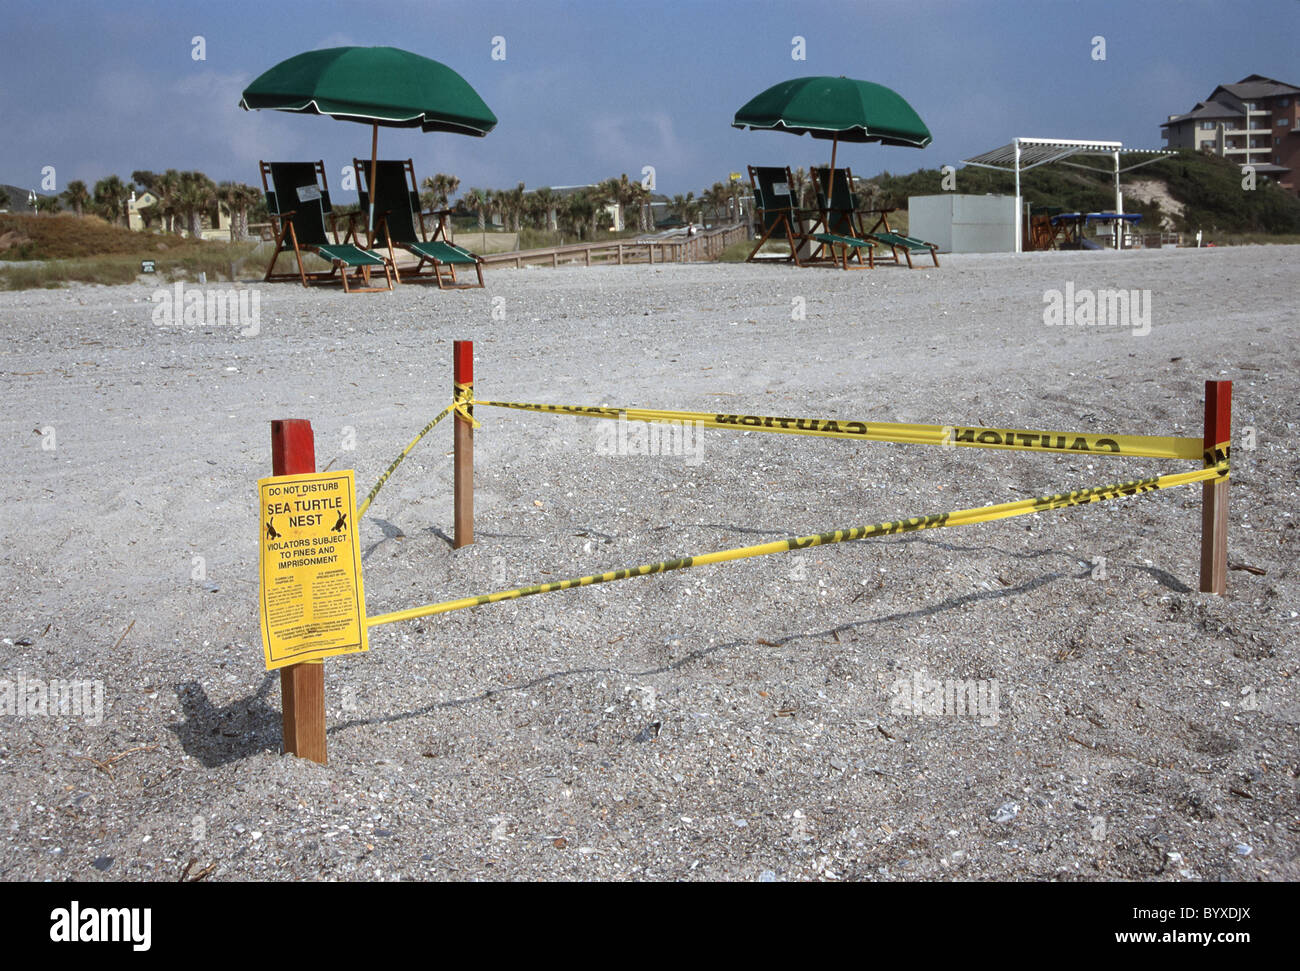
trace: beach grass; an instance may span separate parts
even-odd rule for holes
[[[254,241],[234,243],[131,231],[93,216],[0,214],[0,289],[15,290],[59,287],[74,282],[108,285],[133,282],[140,273],[143,261],[152,261],[159,280],[196,279],[201,272],[212,280],[234,279],[247,270],[245,264],[259,264],[269,253],[268,245]]]
[[[177,280],[197,280],[201,272],[211,281],[232,281],[254,271],[261,276],[263,256],[254,253],[258,248],[255,243],[208,244],[215,248],[167,255],[118,255],[25,262],[8,265],[0,260],[0,290],[50,289],[76,283],[111,285],[135,282],[137,278],[154,279],[163,284]],[[154,261],[155,274],[142,274],[141,263],[145,259]]]
[[[1223,233],[1206,239],[1218,246],[1267,245],[1274,244],[1291,245],[1300,244],[1300,234],[1233,233]]]

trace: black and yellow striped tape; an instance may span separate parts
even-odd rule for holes
[[[585,417],[651,422],[692,422],[700,426],[734,430],[747,430],[868,441],[1049,452],[1064,452],[1190,460],[1201,460],[1205,453],[1201,438],[1097,434],[967,426],[875,422],[835,419],[803,418],[629,408],[543,404],[474,399],[474,405]]]
[[[886,535],[985,522],[1097,502],[1204,481],[1228,478],[1229,468],[1225,462],[1209,468],[1062,493],[995,505],[935,514],[774,541],[767,543],[669,560],[597,574],[453,600],[369,617],[366,623],[371,626],[425,617],[522,597],[682,569]]]

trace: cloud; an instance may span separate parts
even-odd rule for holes
[[[655,166],[661,182],[668,173],[688,167],[693,161],[693,151],[678,135],[672,118],[665,112],[634,113],[599,116],[591,121],[588,132],[590,141],[588,157],[595,166],[639,173],[643,165]],[[608,177],[593,171],[591,178]]]

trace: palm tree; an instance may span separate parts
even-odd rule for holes
[[[580,194],[584,194],[589,197],[592,209],[591,214],[591,239],[594,239],[600,227],[600,214],[606,212],[605,207],[609,200],[610,192],[608,182],[585,188]]]
[[[601,226],[600,213],[607,211],[606,207],[614,200],[616,180],[608,179],[600,182],[586,191],[593,193],[593,198],[597,208],[597,212],[592,224],[593,231],[605,227]]]
[[[131,179],[134,184],[140,186],[143,190],[152,194],[158,199],[159,195],[156,187],[161,176],[151,170],[137,170],[132,172]],[[155,204],[139,209],[139,214],[144,222],[145,228],[150,228],[155,218],[165,222],[165,217],[159,205]]]
[[[619,178],[610,180],[613,199],[618,204],[620,219],[624,230],[628,228],[630,209],[636,198],[631,184],[625,172]]]
[[[76,180],[69,182],[62,195],[77,216],[82,216],[86,207],[92,200],[91,194],[83,181]]]
[[[714,204],[713,187],[711,186],[702,191],[697,200],[699,207],[699,211],[702,222],[707,223],[710,213],[714,212]]]
[[[521,228],[521,218],[524,208],[524,183],[520,181],[514,189],[501,190],[496,193],[496,198],[503,221],[507,221],[514,232],[519,232]]]
[[[178,217],[184,214],[178,204],[182,183],[182,173],[173,168],[161,174],[146,170],[133,172],[132,177],[135,182],[156,198],[156,204],[141,211],[141,215],[149,221],[156,216],[160,218],[164,231],[171,233],[182,233],[183,227],[178,224]]]
[[[721,203],[719,189],[723,188],[720,183],[716,182],[701,193],[700,200],[702,214],[707,223],[709,216],[716,222]]]
[[[460,184],[459,178],[449,174],[439,173],[434,176],[425,178],[422,184],[424,191],[421,198],[422,204],[428,209],[434,211],[445,209],[449,206],[450,198],[458,191]]]
[[[137,170],[132,172],[131,179],[133,183],[147,191],[152,192],[160,176],[151,170]]]
[[[590,191],[585,190],[574,193],[565,198],[562,204],[562,213],[565,224],[565,228],[572,231],[581,239],[589,224],[594,224],[597,206]]]
[[[628,207],[635,210],[637,231],[645,232],[644,216],[644,203],[643,190],[639,182],[629,181],[626,198]]]
[[[650,190],[638,181],[629,181],[628,186],[628,204],[637,207],[637,223],[638,231],[643,233],[649,230],[649,206],[651,195]],[[624,174],[623,179],[627,179]]]
[[[733,189],[727,184],[720,181],[714,183],[710,190],[712,197],[711,201],[714,209],[715,221],[723,221],[730,222],[733,197]]]
[[[7,191],[2,187],[0,187],[0,209],[6,209],[10,202],[10,197]]]
[[[625,230],[629,228],[629,214],[634,208],[638,208],[637,225],[638,231],[642,231],[643,215],[639,210],[641,195],[639,191],[641,184],[630,181],[624,172],[618,179],[612,179],[607,183],[610,187],[611,195],[619,207],[620,217],[623,224],[621,228]]]
[[[529,227],[543,230],[547,228],[548,218],[547,203],[534,191],[525,194],[523,206],[523,219]]]
[[[231,242],[248,238],[248,210],[259,201],[261,194],[255,187],[236,182],[226,181],[217,186],[216,195],[222,210],[231,218],[229,229]]]
[[[158,180],[151,190],[158,200],[158,207],[166,222],[167,231],[179,235],[183,232],[183,227],[177,218],[183,215],[178,202],[183,184],[181,174],[178,170],[168,169]]]
[[[191,237],[200,238],[202,234],[202,215],[217,205],[217,185],[208,177],[200,171],[188,171],[180,174],[176,204],[181,214],[185,216],[186,224]]]
[[[133,191],[115,174],[98,181],[95,186],[93,196],[95,206],[105,218],[114,224],[126,219],[126,208]]]
[[[53,214],[58,212],[61,207],[60,201],[57,195],[49,196],[37,196],[37,209],[38,213],[42,213]]]
[[[467,207],[477,212],[479,233],[485,232],[486,227],[486,218],[493,201],[493,193],[491,189],[471,188],[465,195],[463,201]]]
[[[238,184],[232,181],[223,181],[217,185],[216,196],[220,210],[228,215],[230,219],[229,229],[230,241],[235,243],[238,218],[236,214],[238,210]]]
[[[646,231],[653,231],[655,227],[654,198],[654,191],[638,182],[638,191],[641,198],[645,216],[645,227]]]
[[[678,194],[674,196],[672,200],[672,207],[677,210],[680,219],[684,222],[688,222],[692,221],[692,214],[698,211],[700,203],[696,200],[693,192],[689,192],[685,195]]]
[[[550,187],[541,187],[532,193],[538,212],[542,215],[544,222],[543,228],[551,232],[558,232],[557,210],[558,198]]]
[[[250,238],[249,225],[251,212],[264,205],[263,193],[260,189],[252,185],[244,184],[242,187],[244,191],[244,197],[241,201],[243,204],[239,211],[240,226],[239,227],[241,240]]]

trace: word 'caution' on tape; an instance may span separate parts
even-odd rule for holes
[[[580,406],[475,400],[475,405],[585,417],[652,422],[690,422],[699,426],[736,430],[748,430],[868,441],[1053,452],[1080,452],[1156,458],[1201,460],[1204,456],[1202,439],[1190,438],[1057,432],[971,426],[910,424],[833,419],[783,417],[595,406]]]
[[[581,417],[664,423],[685,423],[730,430],[747,430],[867,441],[1048,452],[1075,452],[1202,461],[1207,468],[1225,460],[1227,444],[1211,452],[1204,449],[1201,439],[1158,436],[1106,435],[951,425],[934,425],[712,413],[654,409],[524,403],[474,399],[472,385],[458,384],[453,402],[426,425],[385,470],[357,511],[359,521],[381,488],[424,436],[451,412],[479,427],[471,409],[475,405]]]
[[[664,561],[592,575],[470,597],[373,616],[367,619],[369,626],[420,618],[522,597],[682,569],[831,544],[928,529],[979,523],[1141,494],[1146,492],[1228,477],[1230,467],[1224,462],[1209,468],[1062,493],[995,505],[935,514],[774,541],[768,543]]]

